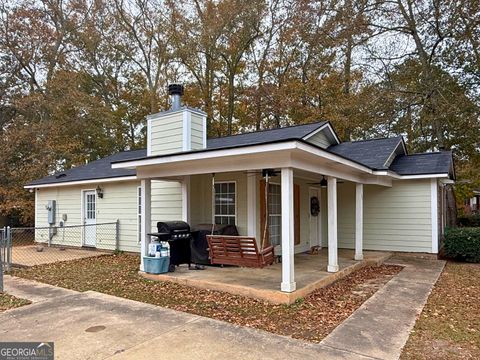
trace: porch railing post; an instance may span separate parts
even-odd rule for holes
[[[257,213],[256,209],[257,203],[257,179],[254,173],[250,174],[247,174],[247,224],[248,236],[254,237],[258,239],[256,226],[257,224]]]
[[[120,224],[119,219],[116,220],[115,229],[115,250],[119,251],[118,250],[120,249],[119,244],[119,236]]]
[[[355,252],[354,259],[358,261],[363,260],[363,183],[357,183],[356,185],[355,214]]]
[[[182,220],[188,223],[190,222],[190,176],[186,176],[182,179],[181,183],[182,197]]]
[[[282,241],[282,275],[281,290],[284,292],[292,292],[296,290],[296,284],[294,280],[294,205],[293,172],[293,168],[281,168],[281,191]]]
[[[140,270],[144,272],[144,262],[143,257],[148,255],[149,236],[147,235],[151,229],[151,179],[142,179],[141,182],[141,247],[140,251],[141,259]]]
[[[337,235],[338,231],[337,226],[337,178],[329,176],[327,179],[328,213],[328,261],[327,272],[336,272],[339,270],[338,261],[338,244]]]

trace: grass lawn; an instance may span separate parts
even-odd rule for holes
[[[400,359],[406,360],[415,359],[480,359],[480,264],[471,264],[448,262],[445,268],[433,290],[423,311],[415,326],[414,331],[410,337]]]
[[[31,302],[27,300],[18,298],[2,292],[0,292],[0,313],[6,310],[7,310],[19,307],[30,304]]]
[[[253,327],[280,334],[315,342],[319,342],[391,278],[402,269],[398,266],[381,266],[364,268],[325,288],[318,290],[292,305],[273,305],[263,301],[216,291],[203,290],[168,282],[158,282],[145,279],[138,274],[139,257],[134,255],[121,254],[89,258],[54,264],[42,265],[14,271],[13,275],[36,280],[42,282],[79,291],[92,290],[130,299],[144,302],[234,323],[243,326]]]

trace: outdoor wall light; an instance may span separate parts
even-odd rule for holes
[[[98,198],[103,198],[103,189],[99,186],[97,186],[96,191]]]
[[[321,181],[320,184],[321,188],[326,188],[327,186],[327,178],[326,180],[325,176],[323,176]]]

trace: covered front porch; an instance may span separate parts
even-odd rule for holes
[[[300,253],[294,255],[296,288],[293,292],[282,292],[280,285],[282,278],[281,272],[282,264],[278,263],[262,269],[230,267],[209,267],[204,271],[190,271],[187,266],[180,266],[175,272],[157,275],[143,273],[146,278],[159,281],[168,281],[199,288],[228,292],[232,294],[251,297],[279,304],[292,304],[298,299],[304,297],[315,290],[326,286],[340,279],[365,266],[381,264],[392,255],[388,252],[368,251],[363,252],[364,258],[361,262],[353,260],[354,250],[340,249],[338,253],[338,271],[333,273],[326,271],[328,259],[328,252],[326,248],[316,254]]]
[[[281,256],[281,263],[260,270],[239,268],[202,271],[192,277],[208,277],[209,272],[233,272],[255,274],[261,284],[263,275],[272,274],[267,286],[274,287],[260,291],[280,291],[287,294],[305,290],[311,284],[322,280],[322,274],[333,274],[345,269],[353,269],[364,264],[363,237],[364,230],[363,213],[364,184],[392,187],[391,179],[377,175],[370,169],[352,161],[341,158],[312,145],[297,142],[292,144],[267,144],[246,148],[191,152],[158,156],[126,162],[116,166],[135,168],[141,181],[141,245],[142,263],[139,270],[143,271],[143,257],[148,254],[149,234],[160,219],[153,219],[151,210],[153,205],[151,197],[152,181],[158,180],[180,183],[182,219],[193,226],[204,223],[223,223],[223,218],[232,215],[226,210],[217,215],[215,187],[216,182],[235,183],[233,220],[241,235],[255,237],[260,249],[265,245],[265,226],[271,219],[265,220],[261,209],[262,187],[259,183],[267,181],[265,173],[274,172],[269,182],[277,184],[277,203],[274,210],[270,209],[268,215],[275,212],[277,229],[269,228],[270,236],[276,229],[276,255]],[[313,246],[323,249],[318,259],[324,259],[315,265],[305,260],[307,255],[294,255],[308,250]],[[312,222],[311,208],[312,190],[317,191],[315,196],[320,198],[321,207],[317,223]],[[348,216],[348,246],[339,246],[339,233],[343,228],[339,224]],[[236,278],[243,286],[255,288],[255,280],[244,281]],[[339,194],[349,207],[339,213]],[[354,249],[339,257],[338,249],[343,247]],[[285,295],[283,301],[289,302],[294,296]],[[229,197],[231,192],[227,186],[223,196]],[[309,281],[301,280],[307,272],[311,277]],[[269,237],[267,242],[275,240]],[[328,279],[337,279],[331,275]]]

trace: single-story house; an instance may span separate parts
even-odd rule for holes
[[[236,224],[240,234],[255,237],[260,245],[263,234],[267,234],[266,242],[276,246],[276,253],[282,255],[282,292],[295,291],[294,254],[305,251],[314,246],[328,247],[328,272],[338,271],[337,248],[355,249],[355,259],[362,259],[362,249],[412,252],[437,253],[445,222],[444,184],[452,183],[455,177],[452,153],[447,151],[408,155],[403,137],[397,137],[347,142],[341,142],[331,124],[325,121],[217,138],[207,139],[206,114],[200,110],[180,105],[180,93],[172,92],[174,106],[170,110],[147,116],[147,149],[127,151],[29,183],[26,187],[35,190],[35,226],[48,226],[48,204],[55,200],[57,220],[61,220],[60,214],[67,214],[68,224],[89,224],[119,220],[119,250],[148,253],[148,233],[155,230],[156,222],[164,220],[183,220],[194,226],[198,224]],[[95,232],[78,237],[78,246],[103,246],[95,242]],[[57,235],[51,241],[60,242],[61,238]]]

